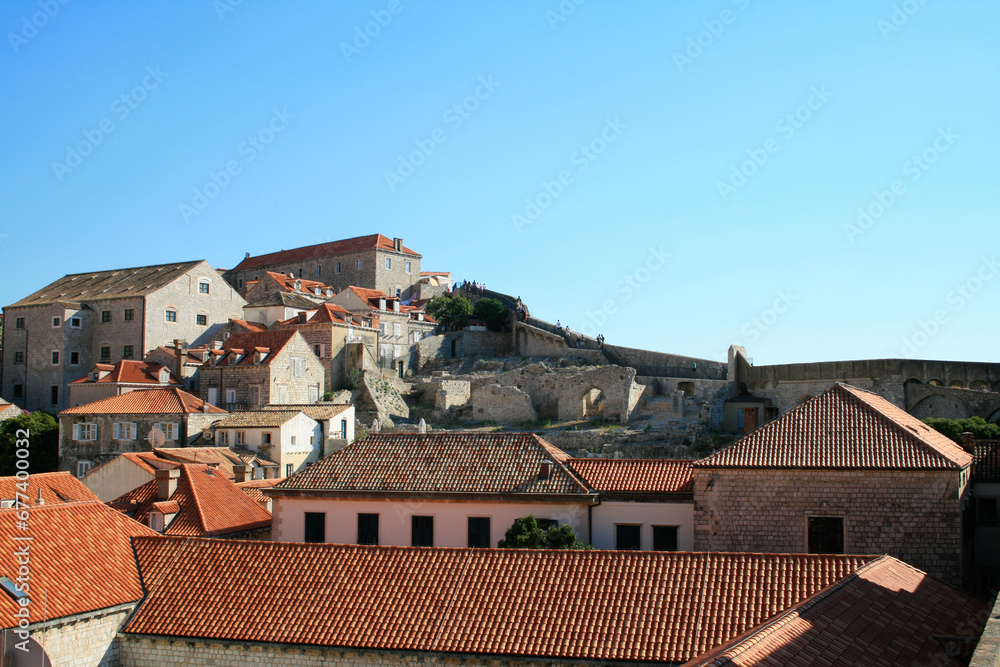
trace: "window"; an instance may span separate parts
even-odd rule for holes
[[[109,360],[111,356],[111,346],[102,346],[100,350],[100,356],[101,360]]]
[[[156,532],[163,532],[164,528],[164,517],[162,513],[158,512],[150,512],[148,516],[149,520],[149,527]]]
[[[102,323],[106,323],[111,322],[111,311],[106,310],[101,312],[101,321]]]
[[[14,398],[23,398],[23,384],[15,383],[13,386],[13,394]]]
[[[54,365],[58,365],[59,363],[59,359],[60,355],[59,351],[52,351],[51,354],[51,364]]]
[[[321,344],[313,344],[313,350],[317,357],[322,357],[324,353],[324,346]]]
[[[78,317],[75,317],[70,320],[70,324],[71,328],[81,328],[82,324],[82,320]]]
[[[412,546],[418,546],[433,547],[433,516],[411,516]]]
[[[405,265],[405,272],[408,274],[412,273],[411,272],[411,262],[406,260]]]
[[[228,446],[229,440],[228,435],[228,431],[222,430],[217,433],[219,434],[218,441],[219,446]]]
[[[325,543],[325,513],[319,512],[304,512],[304,541],[308,543]]]
[[[393,335],[397,337],[401,336],[401,323],[397,322],[393,322]]]
[[[676,551],[678,547],[678,527],[674,526],[653,526],[653,543],[652,547],[654,551]]]
[[[318,265],[316,269],[316,275],[317,277],[321,277],[322,275],[322,266],[320,265]]]
[[[342,273],[341,272],[341,263],[339,262],[337,262],[335,266],[335,272],[338,274]]]
[[[210,283],[206,281],[199,281],[198,288],[198,292],[201,294],[210,294]]]
[[[16,351],[14,354],[14,363],[19,364],[24,362],[24,351]]]
[[[468,547],[473,548],[489,548],[491,545],[490,532],[490,517],[468,517]]]
[[[385,261],[385,266],[386,270],[391,269],[391,258],[386,256]]]
[[[58,405],[59,401],[59,385],[50,385],[50,399],[51,405]]]
[[[290,444],[292,445],[296,445],[297,444],[297,440],[296,436],[292,435]]]
[[[73,425],[73,440],[78,441],[92,441],[97,439],[97,425],[93,423],[78,423]]]
[[[545,531],[552,527],[558,527],[559,525],[558,520],[545,518],[536,518],[537,523],[540,528]]]
[[[998,521],[998,498],[994,497],[977,497],[977,522],[982,525],[995,525]]]
[[[236,402],[236,389],[227,389],[225,394],[226,398],[226,403],[231,404]]]
[[[201,326],[207,326],[207,315],[201,314],[196,314],[196,325]]]
[[[833,554],[845,554],[844,535],[844,517],[808,517],[808,552],[822,554],[826,553]]]
[[[177,318],[177,312],[174,310],[165,310],[165,322],[176,322]]]
[[[269,432],[264,432],[262,435],[262,444],[267,445],[271,444],[272,442],[272,434]]]
[[[357,543],[361,545],[379,545],[379,514],[365,514],[359,513],[357,516]]]
[[[356,262],[356,269],[359,270],[362,268],[362,260],[358,259]]]
[[[25,329],[25,318],[21,317],[15,319],[15,329]]]
[[[179,423],[158,423],[157,425],[164,434],[166,440],[177,440],[179,435]]]
[[[235,445],[238,446],[245,445],[246,441],[246,431],[236,431],[235,436]]]
[[[53,318],[52,319],[52,327],[56,328],[61,326],[61,318],[59,317],[55,317]]]
[[[288,477],[292,476],[293,472],[293,464],[289,463],[287,464],[286,465],[285,472],[285,476]]]
[[[259,406],[260,404],[259,396],[260,392],[260,386],[252,386],[250,389],[250,401],[252,406]]]
[[[341,439],[347,439],[347,420],[342,418],[340,426],[340,435]]]
[[[81,461],[83,460],[77,462],[77,478],[83,478],[91,467],[91,461]]]
[[[80,361],[79,360],[79,352],[73,351],[70,354],[70,365],[79,365]]]
[[[621,550],[641,550],[641,525],[629,524],[616,524],[615,528],[616,540],[616,549]]]
[[[134,321],[134,309],[125,309],[123,316],[124,321]]]
[[[379,328],[382,335],[386,335],[387,333],[388,328],[388,324],[385,322],[380,322],[379,324]]]
[[[133,345],[124,345],[123,348],[123,355],[122,355],[124,359],[129,359],[133,358]]]
[[[310,440],[309,444],[311,445],[315,445],[315,435],[310,435]]]
[[[136,439],[137,433],[137,424],[130,422],[117,422],[113,424],[113,438],[119,440],[132,440]]]

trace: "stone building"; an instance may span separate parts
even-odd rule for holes
[[[172,346],[161,345],[147,352],[144,361],[150,364],[157,364],[167,367],[185,390],[194,392],[198,391],[198,373],[202,364],[207,360],[211,348],[208,344],[196,347],[185,347],[179,340]],[[228,324],[223,326],[224,331],[233,321],[233,319]],[[181,345],[178,350],[177,344]]]
[[[286,320],[297,316],[298,314],[316,309],[319,304],[314,300],[298,293],[276,291],[262,296],[244,307],[245,318],[269,327],[276,322]]]
[[[414,286],[421,278],[421,255],[404,246],[400,238],[390,239],[380,234],[365,236],[270,253],[253,257],[249,254],[235,267],[226,274],[227,281],[239,290],[243,290],[248,282],[263,279],[267,271],[325,283],[338,292],[350,285],[357,285],[405,298],[410,298]]]
[[[171,372],[170,366],[138,360],[121,360],[115,364],[96,364],[87,375],[71,382],[69,386],[70,403],[75,407],[132,391],[156,388],[180,387],[180,383]]]
[[[0,393],[25,409],[55,412],[71,406],[67,386],[99,363],[113,364],[122,359],[143,359],[146,352],[179,339],[193,345],[206,341],[231,317],[242,317],[244,300],[205,260],[173,264],[68,275],[3,309],[7,325],[3,330],[3,376],[0,382]]]
[[[370,318],[364,319],[334,304],[324,304],[312,312],[302,312],[298,316],[276,324],[277,329],[294,329],[302,335],[324,367],[324,393],[343,388],[347,372],[355,368],[366,370],[376,370],[376,364],[365,365],[366,358],[374,358],[374,354],[360,354],[361,350],[357,343],[372,352],[378,348],[379,330],[370,326]]]
[[[241,293],[247,301],[251,303],[273,293],[278,292],[297,294],[316,301],[316,303],[322,303],[335,294],[333,288],[323,282],[265,270],[260,280],[252,280],[245,283]]]
[[[126,452],[150,451],[155,446],[167,445],[181,447],[200,436],[213,422],[225,416],[226,412],[175,387],[133,391],[64,410],[59,413],[59,470],[67,470],[82,478],[91,468]]]
[[[973,457],[954,442],[875,394],[840,383],[706,458],[694,462],[695,550],[792,553],[887,553],[913,565],[952,585],[961,585],[963,564],[962,505],[967,490]]]
[[[209,361],[204,364],[200,372],[200,393],[210,404],[227,406],[231,410],[246,410],[269,404],[314,403],[320,399],[325,382],[324,366],[301,335],[294,328],[234,334],[225,341],[221,350],[212,350]]]
[[[17,406],[10,403],[0,398],[0,422],[28,413]]]
[[[249,411],[234,413],[212,425],[216,446],[246,449],[278,464],[279,475],[285,477],[290,476],[322,458],[324,447],[323,427],[316,421],[297,409],[283,410]]]

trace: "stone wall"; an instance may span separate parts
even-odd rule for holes
[[[31,628],[31,638],[38,642],[45,650],[53,665],[60,667],[112,667],[118,665],[120,657],[119,652],[120,644],[117,638],[118,629],[135,605],[133,603],[91,613],[63,618]]]
[[[850,378],[863,378],[874,379],[886,376],[902,376],[903,381],[915,380],[924,384],[938,383],[943,386],[950,386],[954,383],[961,383],[961,387],[981,387],[1000,392],[1000,363],[935,361],[900,359],[876,359],[777,365],[748,367],[747,377],[738,380],[747,384],[786,381],[824,381],[829,383]]]
[[[434,394],[434,408],[440,412],[446,411],[453,407],[460,407],[468,404],[471,396],[470,382],[465,380],[443,380],[437,386],[436,392]]]
[[[847,553],[892,555],[950,584],[961,585],[961,547],[960,472],[954,471],[728,469],[694,468],[695,527],[695,551],[803,553],[808,551],[807,516],[838,516],[844,518]]]
[[[447,334],[428,336],[419,341],[417,345],[417,364],[421,369],[430,359],[460,357],[493,358],[506,356],[512,352],[511,334],[496,332],[462,331]],[[454,342],[454,356],[452,352],[452,346]]]
[[[771,404],[778,409],[780,415],[801,403],[828,390],[835,382],[840,381],[855,387],[876,393],[903,410],[907,408],[902,377],[897,375],[877,378],[861,377],[851,377],[838,379],[768,381],[748,387],[750,395],[770,400]]]
[[[680,373],[686,378],[689,374],[693,378],[707,376],[707,379],[725,379],[728,368],[727,363],[704,359],[647,350],[611,345],[605,345],[615,363],[635,368],[642,375],[671,375],[675,372]],[[696,364],[695,373],[691,373],[692,364]]]
[[[516,422],[537,420],[537,414],[532,405],[532,397],[517,387],[509,386],[487,385],[479,387],[472,392],[471,399],[473,410],[473,419],[479,421]]]
[[[356,403],[358,412],[367,411],[375,412],[383,426],[393,426],[392,417],[409,418],[409,409],[392,382],[370,373],[365,373]]]

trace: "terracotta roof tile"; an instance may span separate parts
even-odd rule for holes
[[[204,401],[178,388],[158,388],[132,391],[61,411],[59,415],[118,414],[188,414],[202,412],[202,406],[206,405]],[[226,414],[225,410],[209,405],[209,412]]]
[[[236,271],[322,258],[343,254],[355,253],[371,249],[394,250],[393,240],[379,234],[375,234],[276,252],[245,258],[232,270]],[[419,256],[415,251],[403,246],[403,252],[410,255]]]
[[[265,274],[277,283],[280,287],[289,292],[295,292],[295,284],[297,281],[300,285],[300,291],[314,294],[314,289],[318,287],[325,293],[331,287],[319,281],[311,280],[303,278],[289,276],[279,273],[265,270]]]
[[[205,465],[183,464],[175,493],[167,500],[157,498],[158,480],[152,480],[112,501],[115,507],[135,507],[128,513],[140,523],[148,526],[150,510],[166,513],[165,509],[177,509],[177,514],[164,531],[166,535],[189,536],[218,536],[270,526],[271,514],[252,499],[224,475]]]
[[[569,458],[564,452],[531,433],[439,433],[421,434],[404,433],[400,434],[372,434],[332,454],[285,480],[277,489],[300,489],[338,491],[381,491],[426,493],[541,494],[590,494],[589,490],[566,464]],[[542,461],[552,461],[551,471],[547,479],[540,479]]]
[[[99,498],[78,479],[68,472],[32,473],[27,480],[23,481],[14,476],[0,477],[0,499],[7,500],[14,500],[18,498],[17,494],[21,494],[19,498],[23,504],[35,506],[41,493],[42,505],[48,505],[79,501],[93,501],[100,502]],[[27,484],[27,489],[20,485]]]
[[[300,411],[316,421],[323,421],[335,418],[352,407],[350,404],[331,404],[277,404],[260,406],[259,410],[264,412],[273,411],[282,411],[291,410]]]
[[[851,556],[416,548],[149,538],[134,540],[147,595],[124,631],[128,633],[374,649],[427,651],[502,656],[533,656],[604,661],[619,660],[679,662],[687,660],[735,636],[842,579],[875,556]],[[267,586],[261,586],[260,572],[267,572]]]
[[[156,469],[171,469],[177,467],[178,463],[163,459],[157,456],[155,452],[128,452],[121,455],[134,463],[150,474],[155,474]],[[92,468],[91,471],[98,469]]]
[[[591,487],[600,492],[621,493],[675,493],[690,494],[693,490],[691,460],[644,459],[595,459],[570,459],[570,465]]]
[[[296,410],[274,410],[272,411],[250,411],[234,413],[223,419],[213,424],[213,428],[235,428],[278,427],[295,418],[302,411]]]
[[[225,342],[221,352],[222,360],[217,363],[211,359],[205,362],[205,366],[215,366],[226,367],[230,366],[228,351],[240,351],[251,350],[256,347],[264,347],[269,348],[271,352],[263,358],[260,365],[269,365],[285,347],[299,333],[294,329],[277,329],[258,332],[244,332],[232,334]],[[239,360],[237,365],[254,366],[253,354],[248,354]],[[212,351],[217,355],[221,351]]]
[[[18,529],[18,510],[0,510],[0,538],[7,547],[0,554],[0,575],[17,581],[18,565],[14,545],[23,545],[16,538],[29,536],[34,539],[29,543],[31,622],[43,620],[43,613],[49,619],[73,615],[135,601],[143,595],[129,537],[150,536],[155,532],[98,502],[81,502],[40,506],[29,509],[28,531]],[[18,625],[14,614],[19,604],[6,594],[0,593],[0,627],[12,627]]]
[[[922,572],[889,556],[885,556],[860,568],[847,578],[737,638],[687,663],[684,667],[739,666],[805,667],[818,664],[830,667],[852,667],[856,665],[958,665],[969,664],[950,657],[934,636],[964,636],[973,643],[978,639],[988,614],[988,607],[984,602],[934,579]]]
[[[884,469],[960,469],[972,463],[972,456],[951,440],[876,394],[838,383],[822,394],[807,401],[778,418],[761,426],[722,450],[693,463],[694,467],[841,468]]]
[[[1000,482],[1000,440],[976,440],[975,445],[975,458],[971,477],[973,482]]]
[[[283,480],[277,478],[273,479],[253,480],[235,483],[247,496],[265,508],[270,504],[271,499],[263,494],[259,489],[266,488],[270,488]]]
[[[149,384],[160,385],[159,372],[164,368],[161,364],[135,360],[122,360],[111,366],[99,364],[96,367],[102,370],[109,369],[109,374],[98,380],[93,380],[89,374],[70,383],[72,384],[102,384],[113,383],[136,384]],[[180,383],[171,375],[167,384],[176,385]]]

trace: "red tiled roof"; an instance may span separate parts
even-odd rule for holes
[[[360,319],[356,318],[351,312],[335,304],[330,303],[326,303],[319,306],[307,320],[307,324],[327,323],[332,322],[342,324],[354,324],[361,327]],[[278,326],[294,326],[300,324],[298,317],[294,317],[277,323]]]
[[[395,297],[391,297],[380,290],[364,288],[355,286],[348,286],[347,289],[353,292],[371,307],[377,309],[379,300],[383,299],[389,302],[399,299]]]
[[[139,466],[147,472],[154,475],[157,469],[171,469],[177,467],[177,463],[165,460],[157,456],[155,452],[128,452],[121,455]]]
[[[972,463],[972,456],[948,438],[879,396],[838,382],[825,392],[805,402],[778,418],[761,426],[722,450],[693,463],[694,467],[834,468],[889,469],[960,469]]]
[[[675,493],[690,494],[693,490],[691,460],[641,459],[570,459],[569,464],[591,487],[600,492],[619,493]]]
[[[205,402],[194,396],[177,388],[158,388],[132,391],[61,411],[59,415],[116,414],[188,414],[201,412]],[[209,413],[226,413],[225,410],[209,405]]]
[[[805,667],[815,665],[827,667],[852,667],[856,665],[968,665],[951,657],[934,636],[963,636],[974,644],[978,639],[988,615],[988,607],[984,602],[934,579],[922,572],[888,555],[863,566],[847,578],[737,638],[687,663],[684,667],[762,666],[781,667]]]
[[[166,513],[163,508],[178,510],[176,516],[165,529],[164,534],[182,536],[214,536],[230,534],[269,526],[271,522],[271,514],[248,496],[224,475],[205,465],[183,464],[175,493],[169,499],[169,505],[157,497],[158,482],[154,479],[112,501],[115,506],[125,507],[134,504],[135,510],[129,512],[136,521],[148,526],[150,511],[160,511]]]
[[[260,490],[262,488],[269,488],[282,481],[279,477],[273,479],[253,480],[235,483],[246,495],[261,505],[266,508],[271,501],[271,499],[264,495]]]
[[[246,258],[237,265],[232,271],[236,271],[323,258],[341,254],[355,253],[373,249],[394,251],[393,240],[380,234],[374,234],[288,250],[284,250]],[[402,252],[416,256],[420,256],[416,252],[402,245]]]
[[[267,271],[264,273],[277,283],[284,290],[290,292],[295,292],[294,284],[298,281],[301,287],[300,291],[303,292],[313,293],[313,290],[318,287],[325,292],[331,287],[319,281],[311,280],[303,278],[291,277],[278,272]]]
[[[1000,440],[976,440],[975,445],[975,457],[971,479],[975,482],[1000,482]]]
[[[270,329],[265,331],[236,333],[230,336],[223,345],[222,352],[251,350],[256,347],[268,347],[271,352],[261,361],[261,365],[269,365],[285,347],[297,334],[296,329]],[[228,355],[226,354],[218,364],[211,360],[204,362],[206,366],[217,366],[225,367],[230,366]],[[253,355],[249,354],[239,361],[237,365],[253,365]]]
[[[229,321],[244,327],[251,332],[267,331],[268,327],[262,323],[247,321],[247,320],[231,318]]]
[[[424,434],[402,433],[398,434],[372,434],[332,454],[285,480],[277,489],[296,490],[415,492],[422,493],[543,494],[590,494],[589,490],[566,465],[569,456],[533,433],[436,433]],[[540,479],[542,461],[552,461],[551,471],[547,479]]]
[[[155,448],[152,454],[162,461],[178,464],[187,463],[191,464],[212,465],[216,466],[216,471],[231,480],[235,478],[233,466],[245,464],[239,454],[228,447],[207,446],[200,447]]]
[[[159,374],[164,365],[136,360],[122,360],[111,366],[97,363],[96,367],[102,370],[110,370],[109,374],[98,380],[92,380],[89,374],[70,383],[72,384],[92,384],[115,383],[138,384],[151,384],[160,385]],[[168,384],[180,384],[171,374]],[[172,350],[167,350],[170,354],[174,354]]]
[[[17,582],[19,566],[15,550],[28,544],[30,563],[30,621],[34,622],[73,615],[135,601],[143,594],[129,537],[152,536],[154,532],[98,502],[81,502],[40,506],[29,509],[28,530],[18,529],[18,510],[0,510],[0,536],[6,547],[0,554],[0,574]],[[9,595],[0,592],[0,627],[15,627],[18,622],[14,615],[19,606]],[[32,542],[20,542],[16,538],[33,537]]]
[[[677,662],[687,660],[731,638],[842,579],[875,556],[856,556],[420,548],[153,538],[139,538],[134,543],[147,595],[123,631],[137,634],[306,645],[505,656],[533,656],[604,661],[621,660]],[[266,572],[268,585],[261,586],[261,572]]]
[[[19,499],[23,504],[34,506],[37,502],[40,492],[43,505],[47,505],[78,501],[93,501],[100,502],[99,498],[78,479],[68,472],[32,473],[27,480],[21,480],[14,476],[0,477],[0,499],[9,500]],[[28,485],[25,490],[24,484]]]

